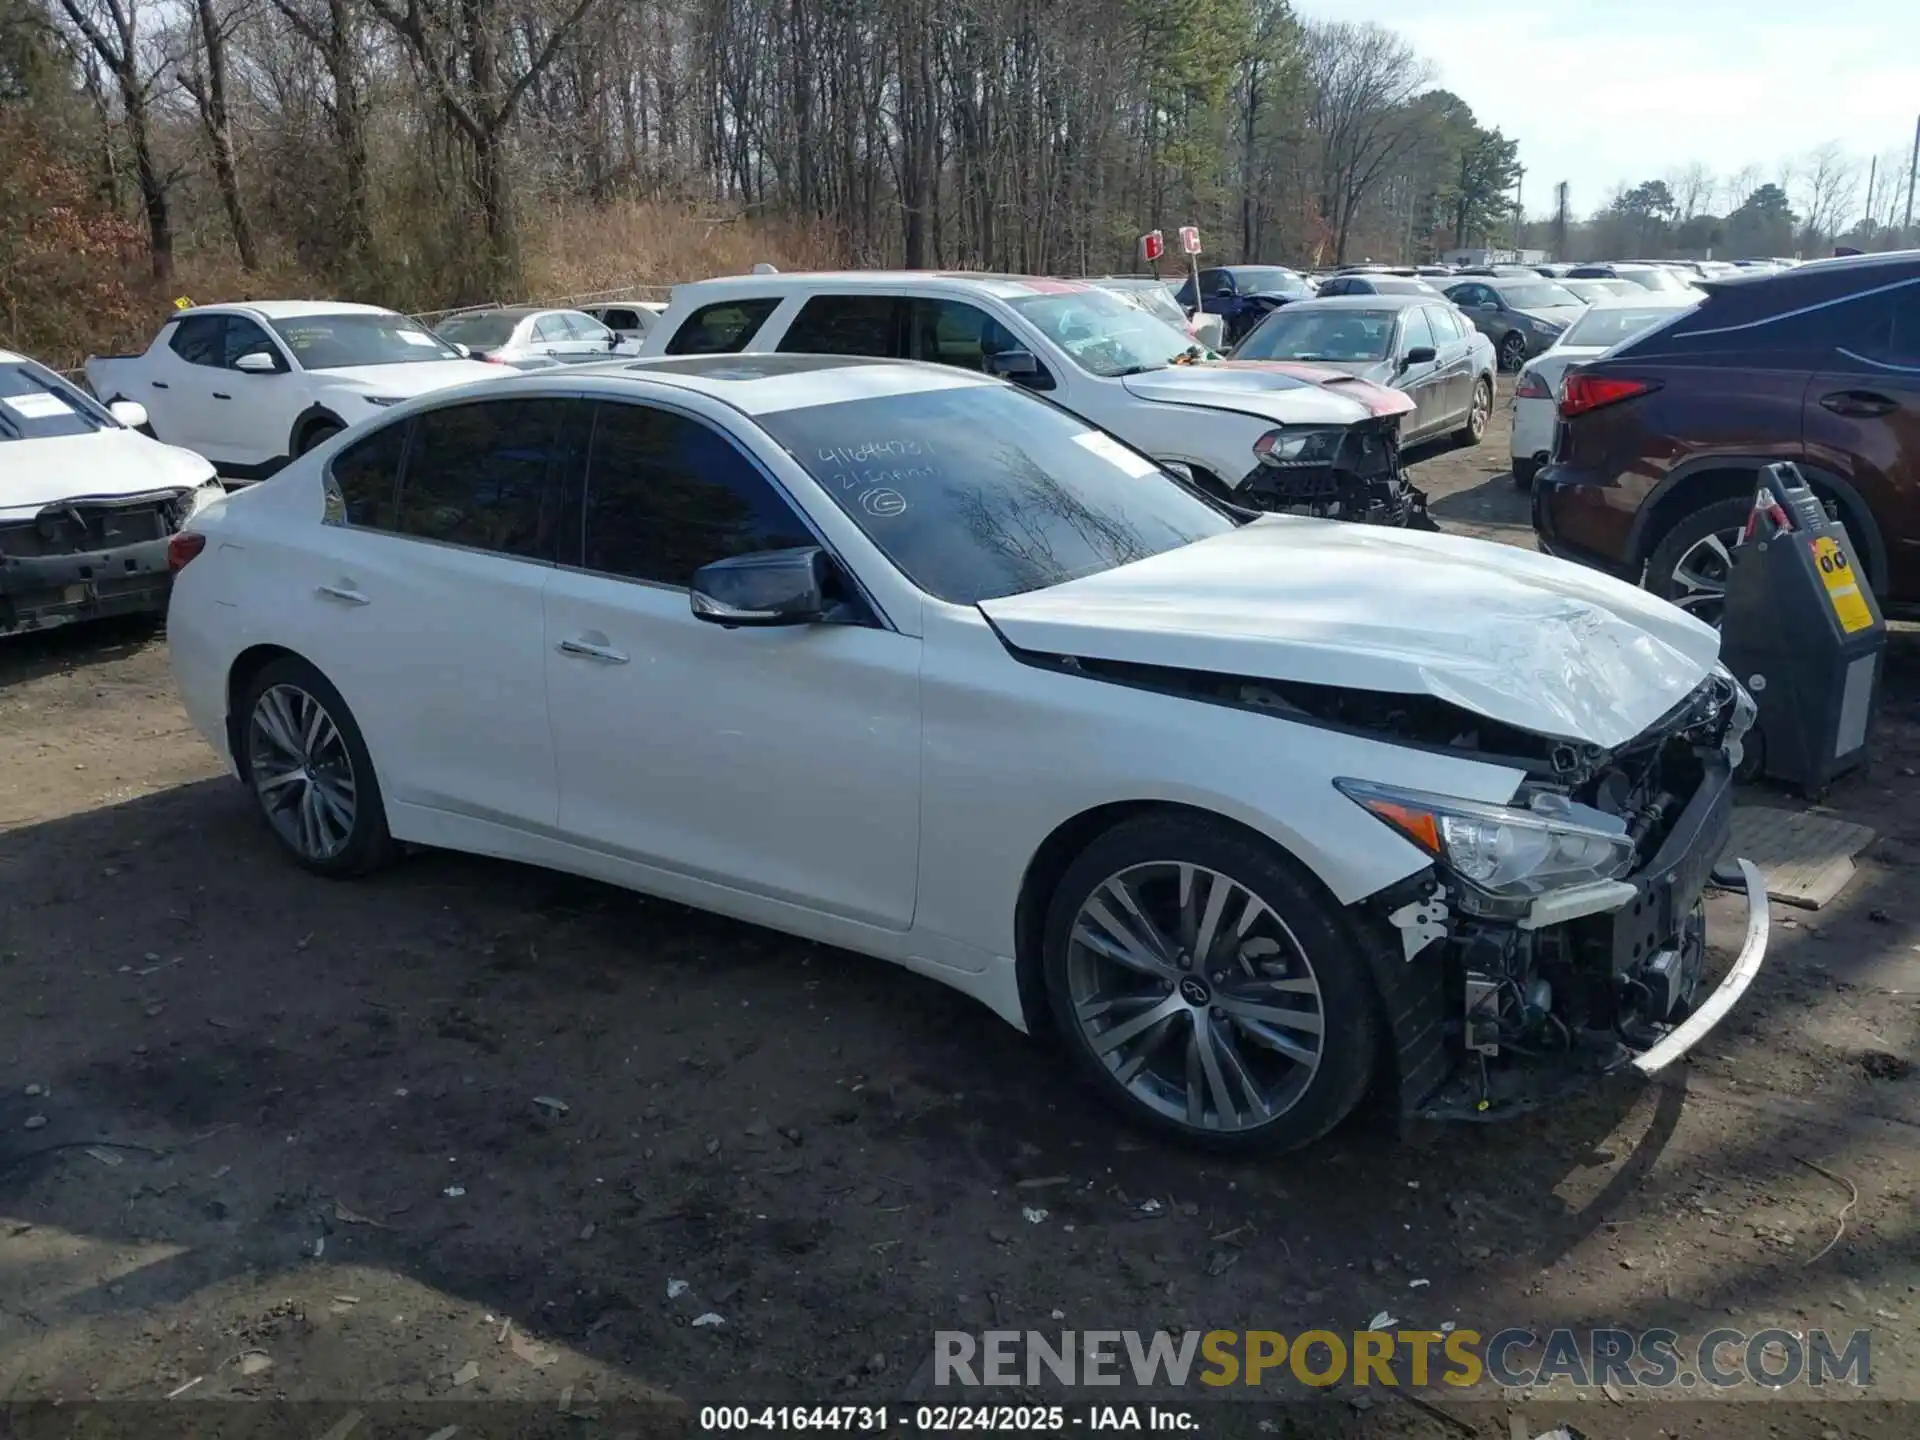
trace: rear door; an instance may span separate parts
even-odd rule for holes
[[[1430,435],[1446,421],[1442,368],[1437,359],[1413,362],[1407,357],[1418,347],[1438,351],[1438,343],[1422,306],[1406,308],[1401,314],[1394,350],[1395,364],[1401,367],[1395,385],[1415,401],[1416,411],[1402,422],[1403,440]]]
[[[544,665],[558,766],[561,827],[570,839],[629,862],[898,931],[911,924],[917,881],[919,816],[920,644],[860,610],[846,623],[771,628],[723,627],[692,615],[688,586],[697,567],[732,555],[821,543],[798,509],[740,444],[701,417],[651,403],[597,401],[584,491],[570,508],[581,516],[578,545],[547,590]]]
[[[1889,293],[1846,302],[1832,308],[1833,346],[1829,359],[1806,392],[1805,436],[1808,459],[1849,477],[1876,517],[1886,549],[1890,573],[1883,588],[1891,599],[1920,600],[1920,282]]]
[[[417,807],[415,833],[475,835],[473,823],[550,831],[559,808],[545,689],[543,591],[551,572],[559,519],[558,479],[580,402],[548,397],[515,397],[447,405],[377,429],[339,452],[329,464],[327,517],[299,558],[297,605],[306,622],[300,648],[340,689],[362,727],[389,805]]]

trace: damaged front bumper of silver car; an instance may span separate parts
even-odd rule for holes
[[[1495,1119],[1526,1112],[1612,1075],[1653,1076],[1675,1063],[1721,1022],[1749,987],[1764,961],[1770,927],[1764,880],[1750,861],[1728,858],[1734,775],[1754,708],[1743,690],[1722,669],[1647,732],[1613,751],[1561,749],[1526,781],[1510,806],[1481,805],[1357,782],[1341,782],[1342,792],[1429,852],[1434,866],[1369,902],[1389,957],[1377,962],[1397,1054],[1402,1112],[1425,1118]],[[1738,953],[1718,985],[1707,983],[1705,895],[1710,886],[1744,893],[1747,920]]]

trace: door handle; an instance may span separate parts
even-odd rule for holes
[[[316,592],[321,596],[357,606],[363,606],[370,603],[370,599],[362,593],[347,586],[339,586],[322,584],[316,587]]]
[[[219,400],[231,400],[231,395],[221,392],[212,392],[212,398]]]
[[[160,389],[164,390],[169,388],[168,383],[156,380],[151,382],[152,388]]]
[[[556,648],[563,654],[610,664],[628,664],[629,656],[608,646],[596,644],[580,639],[569,639],[559,642]]]
[[[1844,391],[1827,395],[1821,399],[1820,404],[1831,412],[1844,416],[1865,418],[1884,415],[1896,408],[1896,402],[1880,394],[1863,391]]]

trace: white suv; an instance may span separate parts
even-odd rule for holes
[[[928,361],[1001,376],[1052,400],[1224,498],[1246,506],[1428,528],[1423,497],[1408,484],[1399,457],[1399,419],[1414,407],[1405,394],[1310,364],[1224,361],[1157,317],[1092,283],[1025,277],[903,272],[738,275],[679,286],[642,346],[642,356],[680,356],[751,351],[871,356]]]

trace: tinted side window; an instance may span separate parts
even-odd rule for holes
[[[358,528],[393,530],[398,486],[411,421],[384,426],[342,450],[329,465],[326,492],[326,519],[331,523],[343,523]]]
[[[1835,308],[1834,332],[1837,346],[1870,364],[1920,370],[1920,285],[1911,285],[1894,293],[1851,302]]]
[[[557,314],[549,314],[538,319],[532,328],[531,339],[543,343],[560,343],[572,338],[565,318]]]
[[[634,330],[640,328],[638,319],[634,311],[623,309],[607,309],[598,316],[607,325],[616,330]]]
[[[479,401],[416,415],[393,528],[403,534],[533,559],[549,559],[556,508],[552,482],[568,402],[556,398]]]
[[[727,438],[695,419],[639,404],[603,403],[597,407],[586,482],[583,549],[585,569],[676,586],[689,586],[694,570],[715,560],[756,551],[814,545],[818,542],[786,500]]]
[[[236,316],[230,316],[226,319],[224,354],[221,364],[231,369],[241,356],[254,353],[264,353],[274,360],[277,369],[285,369],[285,361],[262,327],[250,320]]]
[[[1404,313],[1400,344],[1400,353],[1404,354],[1414,348],[1422,346],[1434,347],[1437,342],[1423,308],[1413,308]]]
[[[820,295],[806,301],[779,345],[780,351],[898,358],[902,355],[899,318],[903,302],[895,297],[867,295]]]
[[[962,301],[935,299],[916,299],[910,302],[910,358],[979,371],[984,369],[984,356],[1028,347],[989,313]]]
[[[722,301],[702,307],[690,314],[666,345],[666,353],[680,355],[740,352],[780,303],[776,297]]]
[[[187,316],[178,323],[169,342],[170,348],[184,361],[191,364],[214,367],[223,366],[225,362],[224,343],[225,317],[217,315]]]

